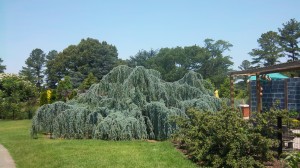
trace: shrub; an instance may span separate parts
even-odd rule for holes
[[[286,167],[291,168],[299,168],[300,164],[300,152],[290,152],[292,153],[288,153],[286,157],[285,156],[284,160],[286,164]]]
[[[31,118],[35,109],[36,103],[37,105],[37,89],[33,84],[28,81],[17,75],[9,74],[0,74],[0,118],[5,119],[18,119]]]
[[[216,113],[204,111],[198,111],[194,109],[190,109],[186,113],[188,117],[176,117],[175,120],[180,129],[173,136],[174,140],[179,141],[181,147],[186,149],[193,160],[200,163],[202,166],[215,167],[263,167],[263,162],[273,160],[275,152],[270,149],[277,146],[277,141],[262,135],[260,131],[262,130],[256,127],[260,127],[260,122],[256,126],[252,123],[243,119],[240,113],[236,110],[226,109]]]
[[[41,91],[40,95],[39,104],[41,106],[45,104],[48,104],[47,93],[46,89],[45,91]]]

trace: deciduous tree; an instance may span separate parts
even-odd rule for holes
[[[129,60],[126,62],[128,62],[128,66],[132,67],[139,66],[144,66],[146,68],[150,68],[151,64],[150,66],[149,60],[153,57],[157,55],[158,51],[159,50],[154,50],[152,49],[148,51],[144,50],[140,50],[135,56],[131,56]]]
[[[221,40],[215,42],[211,39],[205,39],[205,47],[201,47],[196,45],[192,46],[181,47],[171,48],[164,48],[160,49],[158,53],[154,56],[147,60],[147,65],[154,69],[158,70],[162,75],[163,79],[167,81],[174,81],[178,80],[183,77],[184,74],[191,70],[195,71],[199,73],[206,79],[210,79],[215,86],[219,87],[233,63],[230,56],[224,56],[224,52],[229,50],[232,45],[228,42]]]
[[[0,118],[3,119],[18,119],[31,118],[32,114],[35,109],[34,109],[37,102],[37,88],[30,82],[19,76],[15,75],[8,74],[2,73],[0,76]]]
[[[117,58],[118,54],[115,46],[111,45],[104,41],[100,43],[97,39],[88,38],[86,39],[82,39],[78,45],[71,45],[58,54],[56,57],[47,64],[47,68],[52,70],[54,75],[51,83],[57,82],[65,76],[70,76],[74,87],[78,87],[81,83],[88,75],[89,73],[93,73],[95,77],[99,80],[111,70],[117,63]]]

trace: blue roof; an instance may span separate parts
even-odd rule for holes
[[[289,78],[289,77],[284,75],[280,73],[271,73],[269,74],[265,74],[268,76],[273,80],[277,80]],[[256,80],[256,76],[252,76],[248,79],[251,80]]]

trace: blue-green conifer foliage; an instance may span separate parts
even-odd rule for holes
[[[80,139],[89,138],[109,140],[155,139],[160,140],[167,139],[177,128],[176,124],[170,121],[170,117],[175,116],[186,116],[185,111],[192,107],[196,109],[208,111],[216,111],[220,109],[221,105],[220,100],[214,97],[211,90],[204,88],[210,83],[202,79],[201,75],[192,71],[188,73],[181,79],[175,82],[167,82],[163,81],[159,72],[151,69],[146,69],[140,66],[133,68],[122,65],[115,68],[109,73],[97,84],[93,84],[87,92],[80,95],[75,99],[65,102],[57,102],[40,107],[33,119],[31,132],[33,137],[37,137],[37,132],[48,132],[55,138],[76,138]]]

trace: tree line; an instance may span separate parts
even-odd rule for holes
[[[140,66],[157,70],[161,73],[163,80],[171,82],[178,80],[186,73],[191,70],[200,73],[204,79],[209,79],[215,87],[222,90],[219,96],[228,97],[226,89],[229,81],[226,81],[228,72],[232,71],[231,67],[233,63],[230,56],[225,53],[230,50],[233,45],[227,41],[221,40],[205,39],[203,46],[195,45],[189,46],[168,48],[168,47],[155,50],[140,50],[133,56],[126,60],[119,59],[117,49],[114,45],[92,38],[82,39],[77,45],[71,45],[59,52],[55,50],[46,53],[41,49],[37,48],[33,50],[25,61],[25,65],[19,73],[22,78],[29,81],[35,85],[40,96],[39,105],[45,104],[50,102],[46,100],[47,94],[47,90],[51,90],[51,101],[56,101],[60,100],[65,101],[73,97],[78,93],[85,92],[92,84],[97,82],[115,67],[119,65],[127,65],[131,67]],[[254,49],[249,53],[252,58],[252,62],[244,60],[238,69],[245,70],[254,67],[273,65],[279,62],[279,58],[286,56],[291,61],[299,60],[300,51],[299,47],[300,31],[300,24],[296,19],[291,19],[278,28],[278,32],[270,31],[263,33],[258,40],[259,47]],[[4,72],[6,67],[0,57],[0,73]],[[4,86],[0,84],[0,89],[3,90]]]

